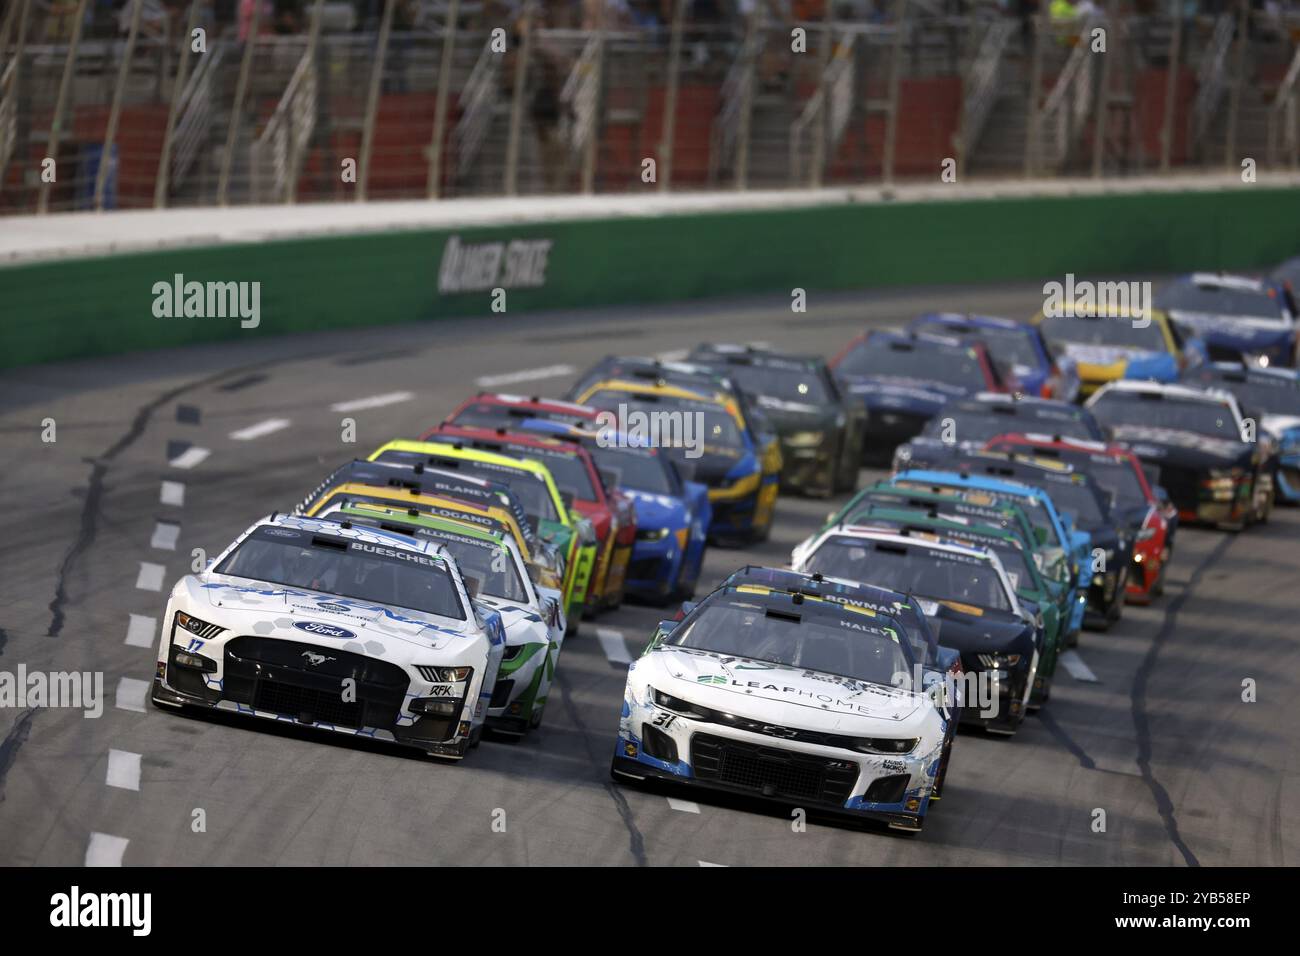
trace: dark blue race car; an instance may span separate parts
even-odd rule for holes
[[[1078,397],[1079,379],[1072,360],[1064,356],[1059,362],[1054,360],[1038,327],[1006,318],[962,313],[943,312],[920,315],[909,324],[909,331],[917,333],[937,333],[958,336],[982,343],[1004,377],[1015,384],[1023,394],[1072,402]]]
[[[981,392],[1008,392],[1008,387],[982,344],[945,336],[883,330],[866,332],[847,345],[830,363],[838,381],[850,397],[864,403],[867,414],[862,460],[870,464],[888,463],[896,446],[914,437],[947,402]]]
[[[1257,367],[1295,367],[1297,350],[1297,312],[1295,304],[1285,283],[1275,280],[1223,274],[1197,273],[1178,278],[1160,290],[1155,297],[1155,306],[1164,311],[1184,335],[1198,337],[1204,342],[1210,361],[1234,361]]]

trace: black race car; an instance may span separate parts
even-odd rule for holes
[[[1087,404],[1114,441],[1127,444],[1146,464],[1158,469],[1158,482],[1166,491],[1182,519],[1238,531],[1254,522],[1267,520],[1274,502],[1277,449],[1273,438],[1249,412],[1245,414],[1231,392],[1126,380],[1109,384],[1092,396]]]
[[[779,437],[783,458],[781,489],[819,496],[855,490],[867,416],[861,404],[848,399],[821,358],[730,344],[701,344],[690,354],[689,362],[713,369],[736,382],[748,398],[751,407],[756,405]]]

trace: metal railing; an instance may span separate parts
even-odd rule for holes
[[[1104,17],[1089,17],[1082,27],[1065,66],[1044,103],[1040,121],[1044,139],[1041,155],[1042,170],[1055,171],[1063,166],[1090,116],[1094,100],[1094,58],[1089,41],[1092,30],[1105,24]]]
[[[814,157],[805,173],[805,137],[811,128],[815,134],[825,129],[824,151],[819,153],[823,162],[827,162],[841,141],[853,110],[856,72],[855,49],[857,33],[844,32],[836,44],[817,90],[809,99],[790,127],[790,168],[792,182],[799,183],[819,176],[821,171],[813,168],[818,152],[814,151]],[[825,128],[820,125],[824,117]]]
[[[965,177],[1086,170],[1090,151],[1095,175],[1117,175],[1241,155],[1292,164],[1300,147],[1300,59],[1291,58],[1297,22],[1281,17],[1175,19],[1166,15],[1116,16],[1070,27],[1071,49],[1044,20],[1038,95],[1027,97],[1030,63],[1017,56],[1019,21],[995,16],[950,16],[925,3],[892,1],[886,23],[775,21],[761,3],[750,18],[703,26],[684,19],[692,4],[676,0],[671,30],[521,28],[500,53],[474,12],[411,22],[394,13],[389,37],[326,25],[311,59],[306,34],[259,34],[242,43],[233,28],[210,30],[206,52],[188,52],[180,26],[159,37],[142,28],[133,55],[117,30],[62,16],[52,29],[42,0],[11,0],[0,45],[0,212],[129,206],[517,194],[587,190],[604,192],[880,183],[938,175],[943,159],[956,154]],[[1105,21],[1111,50],[1092,55],[1087,30]],[[41,184],[41,162],[57,159],[58,183]],[[121,112],[114,135],[101,135],[103,115]],[[646,159],[657,157],[662,179],[640,176]],[[789,48],[794,25],[807,36],[802,55]],[[357,183],[338,172],[360,156]],[[23,48],[18,10],[32,9]],[[1195,65],[1195,90],[1185,79]]]
[[[1300,94],[1300,46],[1298,46],[1269,109],[1268,118],[1268,156],[1270,164],[1282,162],[1293,168],[1297,165],[1297,155],[1300,150]]]
[[[498,107],[501,58],[492,48],[493,41],[488,37],[461,94],[463,113],[452,131],[451,140],[455,174],[459,178],[465,177],[474,166]]]
[[[979,46],[963,78],[963,105],[957,145],[958,163],[964,169],[968,158],[975,150],[999,94],[1003,70],[1003,60],[1008,43],[1017,31],[1018,24],[1012,20],[1001,18],[989,21]]]
[[[1228,57],[1232,45],[1234,30],[1234,16],[1225,12],[1215,19],[1210,39],[1203,53],[1197,73],[1197,90],[1192,109],[1192,137],[1194,146],[1199,147],[1203,141],[1225,93]]]
[[[251,192],[253,202],[284,202],[292,199],[300,165],[315,126],[317,109],[317,83],[313,49],[309,46],[300,59],[289,83],[274,112],[262,132],[252,143],[250,157]]]

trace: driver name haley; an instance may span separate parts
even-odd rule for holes
[[[854,605],[725,587],[711,594],[681,622],[664,622],[645,653],[630,665],[611,772],[620,782],[657,779],[758,796],[801,807],[871,817],[908,832],[921,829],[940,770],[949,716],[939,702],[941,690],[921,690],[892,684],[899,674],[910,674],[914,663],[910,644],[897,620]]]

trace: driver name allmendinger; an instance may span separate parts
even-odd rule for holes
[[[254,524],[202,572],[184,576],[171,591],[164,620],[151,699],[159,706],[209,708],[405,744],[439,757],[460,758],[479,741],[506,641],[500,613],[469,596],[459,568],[442,546],[396,533],[309,518],[273,515]]]
[[[914,691],[909,680],[898,686],[900,675],[911,674],[915,665],[908,637],[894,618],[861,607],[773,589],[726,585],[713,592],[681,622],[664,622],[644,654],[630,665],[611,772],[618,782],[658,779],[753,795],[798,807],[875,818],[905,832],[921,830],[941,761],[948,716],[941,705],[944,686]]]

